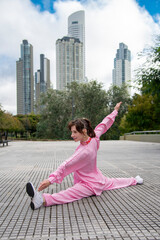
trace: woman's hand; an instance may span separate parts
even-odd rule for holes
[[[117,103],[114,109],[118,111],[122,103],[123,102],[118,102],[120,103]]]
[[[51,184],[49,180],[45,179],[47,180],[45,180],[41,182],[39,187],[38,190],[39,191],[41,191],[46,188]]]

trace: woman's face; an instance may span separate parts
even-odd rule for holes
[[[71,129],[71,136],[75,142],[82,141],[80,142],[84,141],[84,139],[85,137],[83,133],[78,132],[75,126],[72,126]]]

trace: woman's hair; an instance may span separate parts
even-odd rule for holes
[[[69,122],[68,127],[71,131],[71,127],[74,126],[75,126],[78,132],[83,133],[83,129],[86,129],[87,131],[87,135],[91,137],[92,138],[96,136],[94,131],[89,120],[85,118],[80,118],[73,120]]]

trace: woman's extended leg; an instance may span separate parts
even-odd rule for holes
[[[131,177],[133,178],[106,178],[106,183],[104,189],[105,190],[109,190],[122,188],[127,187],[132,185],[136,185],[137,183],[137,182],[136,178],[135,178]]]
[[[92,195],[95,195],[93,191],[85,184],[81,183],[76,183],[74,186],[67,189],[59,192],[60,193],[48,194],[45,193],[44,192],[43,197],[45,200],[45,206],[49,206],[58,204],[62,204],[72,202],[81,199],[85,197],[88,197]]]

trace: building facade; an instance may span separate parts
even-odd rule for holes
[[[80,11],[75,12],[68,17],[68,36],[71,37],[78,38],[83,44],[83,74],[85,78],[85,12],[82,10]]]
[[[33,46],[30,44],[29,44],[27,40],[23,40],[22,44],[21,45],[21,56],[17,62],[16,63],[16,69],[17,89],[17,114],[28,114],[34,111],[34,87],[33,68]]]
[[[83,82],[84,78],[83,63],[83,44],[78,38],[70,37],[63,37],[62,39],[58,39],[56,42],[56,87],[58,90],[62,90],[66,89],[67,85],[74,81],[79,82],[77,83]]]
[[[40,98],[41,94],[46,92],[50,87],[50,60],[46,58],[44,54],[40,54],[40,68],[35,74],[35,104],[36,102],[35,111],[37,113],[41,112],[40,111],[41,106],[39,105],[40,101]]]
[[[120,87],[123,83],[128,84],[131,80],[131,52],[132,51],[128,50],[128,46],[123,43],[120,43],[119,45],[119,49],[117,49],[116,58],[115,56],[114,63],[114,68],[112,72],[112,79],[113,85],[119,86]]]
[[[34,111],[37,115],[40,111],[40,107],[39,105],[40,99],[40,70],[37,70],[37,72],[35,72],[35,107]]]

